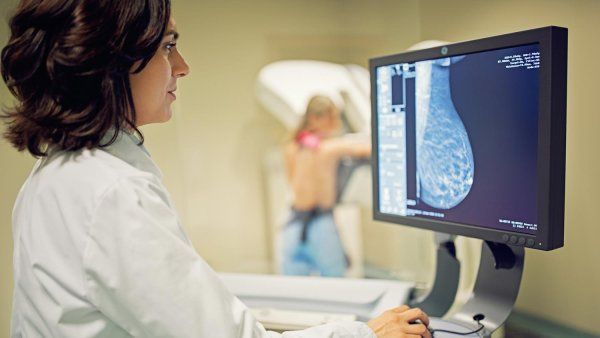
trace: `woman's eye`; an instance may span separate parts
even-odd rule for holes
[[[167,52],[169,52],[169,54],[176,45],[177,44],[173,42],[169,42],[171,43],[166,44],[165,49],[166,47]]]

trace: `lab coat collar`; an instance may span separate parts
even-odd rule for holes
[[[116,139],[115,142],[108,146],[99,148],[102,150],[111,154],[140,170],[145,171],[157,176],[161,180],[163,176],[160,170],[152,160],[150,154],[143,144],[140,144],[140,139],[132,132],[124,130],[120,130]],[[114,130],[110,129],[104,136],[101,144],[104,144],[110,140],[114,134]]]

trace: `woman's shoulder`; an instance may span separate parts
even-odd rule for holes
[[[145,179],[149,181],[156,180],[153,176],[132,166],[118,158],[100,149],[83,149],[75,152],[60,151],[42,159],[30,177],[30,181],[38,186],[39,191],[68,192],[81,196],[86,194],[95,195],[100,194],[118,181],[125,182],[133,180]]]

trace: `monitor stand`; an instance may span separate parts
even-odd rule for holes
[[[472,294],[467,302],[459,308],[456,312],[445,319],[433,318],[430,328],[466,332],[476,330],[479,326],[474,318],[482,318],[479,322],[485,326],[478,334],[479,337],[490,337],[493,332],[504,323],[511,312],[518,294],[524,265],[524,248],[519,246],[511,246],[504,244],[486,241],[482,241],[482,250],[479,268]],[[454,266],[449,271],[453,271],[461,267],[454,254],[455,263],[446,256],[443,262],[438,261],[434,285],[426,298],[420,302],[415,302],[410,305],[421,307],[426,313],[429,308],[432,317],[442,317],[449,308],[448,303],[448,295],[452,292],[456,294],[458,283],[458,273],[445,274],[449,267],[440,266],[448,262]],[[447,243],[438,241],[438,257],[440,257],[440,250],[447,250],[449,256],[451,250],[443,249],[450,247]],[[457,336],[437,331],[433,337],[450,337]],[[464,330],[456,330],[457,325],[464,328]],[[469,335],[475,337],[478,335]]]
[[[455,300],[458,289],[460,273],[460,262],[456,257],[456,250],[454,240],[456,236],[443,233],[435,232],[435,239],[437,246],[437,253],[436,268],[433,285],[425,295],[413,299],[409,305],[412,307],[419,307],[431,317],[441,317],[445,315],[453,304]]]

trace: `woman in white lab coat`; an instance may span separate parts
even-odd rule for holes
[[[26,150],[39,159],[18,195],[13,212],[14,266],[14,292],[11,329],[11,337],[276,337],[281,334],[266,331],[239,300],[229,293],[214,272],[194,250],[182,227],[162,180],[161,174],[143,145],[143,137],[137,128],[145,124],[167,122],[171,116],[171,104],[176,98],[177,80],[190,72],[176,45],[178,36],[168,0],[71,0],[21,0],[10,20],[11,37],[1,53],[2,76],[17,103],[5,112],[6,138],[20,151]],[[282,333],[286,337],[430,337],[426,327],[429,318],[419,310],[399,306],[366,323],[356,322],[333,323],[301,331]]]

